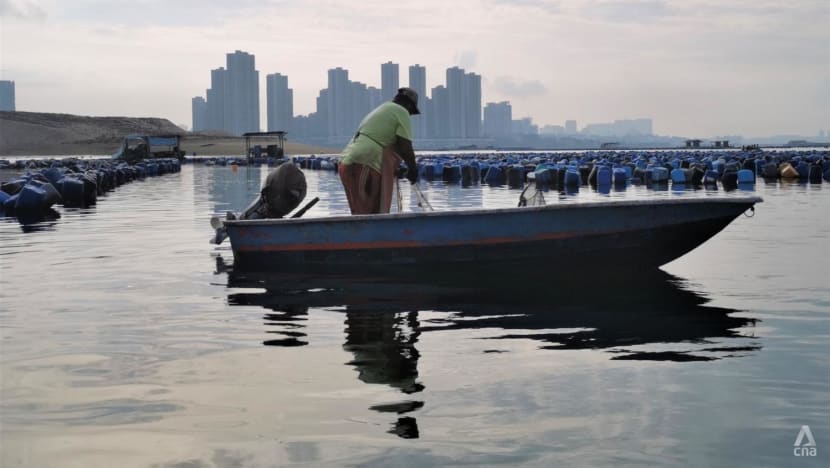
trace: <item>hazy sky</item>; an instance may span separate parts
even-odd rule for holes
[[[799,134],[816,135],[821,129],[830,130],[830,1],[644,0],[421,0],[414,2],[323,0],[0,0],[0,78],[16,81],[17,110],[99,115],[157,116],[190,126],[190,98],[206,93],[212,68],[224,66],[226,53],[239,49],[256,55],[264,125],[265,74],[286,73],[295,96],[295,113],[312,113],[317,92],[326,85],[326,70],[340,65],[349,70],[351,79],[380,87],[380,63],[391,59],[401,65],[401,84],[408,82],[408,66],[417,63],[427,66],[427,87],[445,83],[445,69],[456,64],[482,75],[483,102],[510,100],[515,118],[531,115],[537,124],[561,124],[567,119],[576,119],[579,125],[628,118],[652,117],[657,134],[690,136]]]

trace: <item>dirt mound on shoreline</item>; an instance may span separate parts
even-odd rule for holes
[[[150,134],[184,134],[183,130],[168,120],[159,118],[103,117],[93,117],[62,114],[23,112],[5,112],[0,112],[0,155],[29,155],[78,154],[78,150],[86,154],[101,154],[100,149],[105,149],[104,154],[114,152],[125,135],[133,133]],[[83,151],[84,147],[88,147],[90,151]]]
[[[131,134],[161,135],[166,134],[177,134],[182,136],[182,149],[188,154],[227,156],[241,156],[244,152],[245,144],[243,138],[226,135],[221,132],[189,133],[166,119],[158,118],[113,117],[93,117],[64,114],[0,111],[0,156],[61,156],[84,155],[107,155],[116,152],[125,136]],[[287,154],[333,153],[339,150],[287,142],[284,148]]]

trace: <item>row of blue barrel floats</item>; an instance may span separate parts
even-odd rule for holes
[[[67,207],[88,207],[97,203],[97,198],[123,184],[136,180],[181,171],[180,161],[174,158],[148,160],[132,165],[125,162],[102,159],[81,160],[73,158],[66,159],[26,160],[11,161],[0,160],[0,168],[26,170],[24,174],[14,179],[0,183],[0,217],[17,217],[21,223],[28,224],[59,215],[52,207],[56,205]]]
[[[203,164],[209,166],[249,166],[247,165],[258,166],[264,165],[273,166],[277,166],[289,160],[289,158],[263,157],[255,157],[250,160],[244,157],[224,156],[209,156],[207,157],[188,157],[182,162],[194,164]]]
[[[830,181],[830,151],[792,151],[759,152],[727,151],[721,152],[686,151],[613,152],[605,151],[570,153],[517,153],[447,154],[418,156],[419,177],[428,181],[437,180],[465,185],[483,183],[521,188],[531,179],[545,188],[558,189],[577,188],[584,185],[603,186],[634,184],[669,184],[695,187],[720,184],[727,189],[736,188],[740,185],[754,185],[757,178],[768,180],[791,179],[817,184],[825,180]],[[294,162],[304,169],[321,170],[337,170],[339,158],[335,156],[294,157]]]

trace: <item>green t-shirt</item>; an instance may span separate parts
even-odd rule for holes
[[[351,140],[342,153],[341,164],[362,164],[370,167],[380,172],[383,148],[394,144],[398,136],[412,141],[412,128],[411,117],[406,109],[402,106],[390,101],[382,104],[369,113],[359,125],[357,138]]]

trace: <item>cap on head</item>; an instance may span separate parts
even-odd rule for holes
[[[399,88],[396,97],[403,97],[407,99],[411,102],[413,111],[412,114],[415,115],[420,114],[420,111],[418,107],[418,95],[416,91],[410,88],[405,87],[403,88]]]

